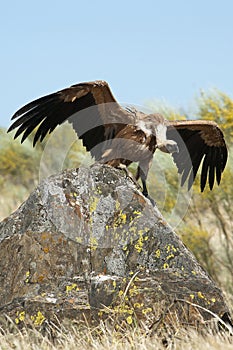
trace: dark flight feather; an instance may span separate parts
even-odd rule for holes
[[[188,182],[188,187],[190,189],[196,177],[197,172],[201,164],[201,184],[200,182],[201,191],[203,191],[206,185],[208,178],[209,188],[213,188],[216,176],[217,183],[220,184],[222,174],[226,164],[228,153],[223,134],[215,122],[209,121],[200,121],[196,120],[194,121],[178,121],[170,122],[170,127],[168,127],[167,137],[176,141],[181,152],[172,154],[175,163],[178,169],[178,172],[182,174],[181,184],[184,184],[190,172],[190,176]]]
[[[39,141],[41,141],[59,125],[66,121],[71,123],[78,137],[83,140],[83,144],[95,159],[105,162],[113,166],[118,166],[121,161],[127,166],[133,161],[138,161],[146,170],[139,172],[143,181],[143,185],[145,189],[145,181],[151,160],[149,155],[154,153],[155,149],[159,147],[157,137],[153,132],[159,124],[167,127],[167,139],[160,149],[166,152],[166,141],[169,146],[173,145],[174,151],[178,145],[179,153],[171,151],[173,159],[181,176],[181,186],[188,180],[188,189],[190,189],[196,177],[198,170],[201,166],[201,175],[200,186],[202,192],[208,182],[211,190],[214,185],[215,179],[219,185],[227,161],[228,153],[223,134],[216,123],[209,121],[167,121],[159,114],[149,115],[130,109],[124,109],[116,101],[108,85],[104,80],[78,84],[37,99],[20,108],[12,117],[13,122],[8,131],[16,130],[15,138],[22,136],[21,143],[25,140],[33,130],[37,128],[33,142],[33,147]],[[114,151],[111,147],[119,147],[115,141],[122,139],[138,143],[136,147],[131,146],[128,150],[124,149],[125,153],[129,159],[115,159],[107,160],[107,155],[114,155]],[[123,153],[116,150],[115,155]],[[128,145],[126,141],[120,145]]]

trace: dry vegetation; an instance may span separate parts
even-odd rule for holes
[[[168,332],[162,336],[149,333],[148,335],[145,329],[136,327],[116,330],[109,326],[102,324],[95,328],[84,327],[80,328],[80,325],[74,323],[66,326],[60,326],[50,325],[45,333],[34,329],[23,329],[19,331],[12,325],[14,329],[11,329],[11,332],[3,332],[0,336],[0,350],[6,350],[10,349],[19,350],[23,349],[28,350],[68,350],[79,349],[88,350],[92,349],[105,350],[122,350],[133,349],[137,350],[164,349],[190,350],[201,349],[214,349],[219,350],[224,348],[225,350],[233,348],[233,339],[228,334],[212,332],[211,330],[200,333],[193,329],[186,330],[182,329],[177,329],[176,333],[172,336]]]

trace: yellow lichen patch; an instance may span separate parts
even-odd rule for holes
[[[98,314],[99,317],[102,317],[103,313],[103,311],[99,311]]]
[[[66,288],[66,292],[68,295],[71,291],[75,290],[77,291],[80,289],[78,288],[76,283],[71,284],[73,285],[67,285]]]
[[[199,291],[197,294],[198,297],[202,299],[205,299],[204,295]]]
[[[32,315],[31,318],[31,319],[33,322],[35,326],[39,326],[42,325],[42,324],[45,320],[46,319],[44,315],[40,312],[42,311],[38,311],[36,315]]]
[[[122,212],[122,209],[119,214],[119,217],[123,225],[124,224],[126,223],[127,215],[126,214]]]
[[[115,290],[117,284],[116,283],[115,279],[114,281],[113,279],[113,283],[112,283]]]
[[[143,230],[139,230],[138,233],[139,237],[135,245],[135,248],[138,252],[139,253],[141,252],[143,248],[143,244],[145,239],[144,235],[147,231],[148,233],[148,230],[150,229],[146,228]]]
[[[76,237],[76,242],[78,243],[82,243],[82,237]]]
[[[114,307],[114,311],[118,314],[125,314],[132,315],[134,312],[133,308],[129,307],[130,306],[124,303],[119,305],[118,305]]]
[[[120,203],[117,199],[116,201],[115,204],[116,202],[115,206],[116,210],[119,210],[120,208]]]
[[[193,270],[192,273],[194,275],[198,274]]]
[[[197,292],[197,297],[203,300],[209,305],[212,303],[215,303],[216,301],[216,299],[214,297],[210,299],[209,299],[200,291]]]
[[[164,263],[163,267],[164,269],[168,269],[169,267],[168,263]]]
[[[118,293],[118,296],[121,297],[124,293],[121,289]]]
[[[125,225],[127,220],[127,214],[122,211],[123,210],[119,210],[117,211],[119,212],[115,213],[115,217],[113,222],[111,226],[112,226],[114,230],[115,229],[119,227],[122,227],[122,225]],[[127,232],[126,230],[125,232]]]
[[[135,248],[139,254],[142,250],[143,246],[143,239],[140,237],[135,245]]]
[[[191,301],[192,300],[193,300],[195,296],[193,295],[195,294],[190,294]]]
[[[142,313],[145,315],[149,313],[152,312],[152,308],[149,307],[144,309],[143,308]]]
[[[127,257],[129,253],[129,250],[126,250],[124,251],[126,256]]]
[[[30,278],[30,271],[27,271],[26,274],[25,283],[28,283]]]
[[[21,322],[23,322],[25,319],[25,311],[20,311],[22,312],[17,311],[16,315],[17,317],[15,319],[15,323],[18,324]]]
[[[169,260],[175,257],[174,254],[173,255],[172,253],[165,258],[168,260]]]
[[[139,308],[143,307],[144,304],[143,303],[139,304],[141,303],[135,303],[133,304],[134,308]]]
[[[161,253],[160,249],[157,249],[155,252],[155,257],[159,259],[161,255]]]
[[[89,210],[91,214],[93,212],[96,211],[99,200],[99,198],[97,197],[93,197],[90,203]]]
[[[134,285],[133,284],[132,288],[129,289],[129,294],[131,297],[138,294],[138,288]]]
[[[166,249],[167,253],[172,252],[170,251],[176,252],[177,250],[177,248],[173,247],[175,246],[171,244],[167,244]]]
[[[96,250],[98,246],[98,242],[96,238],[97,237],[90,237],[90,249],[94,251],[95,250]]]
[[[102,194],[102,190],[101,187],[98,186],[95,191],[96,194]]]
[[[132,324],[133,321],[132,316],[128,316],[126,319],[126,320],[129,325]]]

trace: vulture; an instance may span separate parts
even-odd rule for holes
[[[201,163],[200,188],[202,192],[208,182],[210,190],[214,187],[215,178],[219,186],[227,160],[228,153],[223,134],[218,125],[212,121],[198,120],[168,121],[160,114],[146,114],[137,110],[120,106],[114,97],[107,82],[96,80],[98,81],[80,83],[39,98],[27,104],[21,108],[12,116],[13,124],[9,127],[8,132],[17,129],[14,138],[22,134],[22,143],[36,127],[33,143],[33,147],[38,141],[42,141],[47,134],[52,132],[57,126],[68,120],[72,125],[78,137],[82,140],[83,144],[96,161],[118,168],[122,167],[126,169],[133,162],[138,162],[136,180],[141,179],[143,189],[142,193],[150,199],[147,189],[146,180],[155,149],[171,154],[181,176],[181,185],[188,181],[188,191],[194,182],[198,169]]]

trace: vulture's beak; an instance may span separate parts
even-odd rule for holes
[[[173,153],[179,153],[179,149],[177,143],[175,141],[171,140],[166,140],[166,142],[160,143],[157,144],[158,149],[163,152],[172,154]]]

